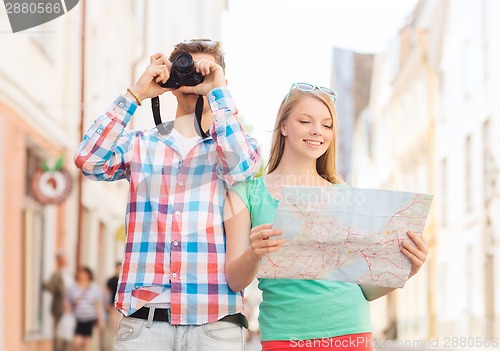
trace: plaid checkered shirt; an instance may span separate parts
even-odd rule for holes
[[[126,217],[126,236],[125,254],[116,297],[116,307],[124,314],[128,316],[162,293],[170,289],[171,325],[197,325],[216,321],[229,314],[240,312],[243,307],[243,294],[231,291],[225,278],[225,241],[223,233],[223,203],[228,187],[237,182],[249,179],[257,172],[260,166],[259,150],[255,140],[246,136],[237,118],[237,110],[228,90],[224,88],[215,88],[207,96],[213,116],[209,137],[202,140],[192,148],[184,160],[180,155],[174,135],[161,135],[156,128],[147,132],[136,131],[130,132],[124,130],[137,108],[137,104],[120,95],[105,114],[96,120],[87,132],[74,157],[75,163],[89,180],[112,181],[126,178],[129,182],[129,198]]]

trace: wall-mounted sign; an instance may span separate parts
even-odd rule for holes
[[[56,164],[55,169],[50,169],[45,163],[43,166],[43,170],[38,171],[32,176],[31,184],[34,196],[37,201],[44,205],[53,204],[58,204],[64,201],[70,193],[72,188],[72,179],[69,173],[62,168],[63,157],[60,157]]]

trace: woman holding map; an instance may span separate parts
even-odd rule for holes
[[[284,232],[278,228],[272,228],[282,185],[332,188],[346,186],[337,174],[335,165],[337,124],[335,105],[336,93],[331,89],[306,83],[294,83],[281,104],[274,129],[268,172],[265,176],[237,184],[229,191],[225,204],[226,254],[226,272],[229,285],[234,292],[243,290],[255,277],[262,258],[267,254],[280,250],[285,241],[278,236]],[[262,350],[267,351],[307,349],[312,350],[373,350],[371,317],[368,302],[387,294],[395,289],[381,287],[367,286],[330,280],[284,279],[266,279],[259,279],[259,287],[263,293],[259,316]],[[424,240],[412,232],[407,232],[410,239],[402,241],[401,252],[408,257],[412,264],[410,277],[416,273],[425,261],[428,250]]]

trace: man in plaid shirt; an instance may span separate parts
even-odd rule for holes
[[[118,97],[104,115],[97,119],[87,132],[75,155],[75,163],[89,179],[111,181],[127,178],[129,182],[129,199],[126,218],[127,238],[115,305],[124,314],[116,339],[115,350],[244,350],[242,328],[247,322],[241,313],[243,306],[243,294],[231,291],[225,278],[225,241],[223,233],[223,203],[227,188],[236,182],[250,179],[260,168],[260,157],[256,141],[246,135],[237,118],[237,110],[226,86],[223,53],[219,42],[200,39],[177,44],[169,59],[161,53],[151,56],[150,64],[134,86],[124,95]],[[145,132],[137,131],[129,132],[124,129],[144,99],[158,96],[170,90],[177,99],[178,104],[173,129],[168,133],[160,133],[158,129]],[[204,76],[204,82],[192,87],[185,86],[175,90],[163,88],[159,84],[169,80],[173,55],[182,51],[190,53],[195,61],[196,71]],[[208,132],[208,137],[202,138],[196,130],[195,107],[199,95],[205,100],[200,129]]]

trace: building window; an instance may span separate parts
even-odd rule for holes
[[[483,154],[483,198],[485,203],[489,201],[493,195],[494,185],[494,178],[493,174],[495,165],[492,150],[493,147],[492,144],[490,128],[491,130],[491,123],[489,118],[484,123],[482,128]]]
[[[467,245],[466,250],[466,286],[467,284],[466,293],[466,300],[469,318],[473,317],[472,316],[472,310],[474,303],[474,297],[478,295],[475,294],[477,286],[474,281],[474,267],[477,267],[474,260],[474,251],[472,245]]]
[[[27,153],[26,178],[24,217],[24,281],[24,335],[27,340],[38,338],[43,334],[44,326],[46,322],[46,318],[43,312],[43,296],[42,291],[44,259],[45,229],[45,223],[44,208],[34,199],[31,187],[31,179],[33,175],[40,167],[41,158],[35,154],[32,150],[28,149]]]
[[[442,226],[446,226],[447,224],[447,170],[447,160],[448,159],[444,158],[441,163],[441,216]]]
[[[473,188],[472,181],[472,157],[473,159],[472,150],[472,138],[469,134],[466,139],[465,146],[465,192],[466,192],[465,197],[466,212],[471,212],[473,208],[473,197],[472,190],[473,192],[472,186]]]

